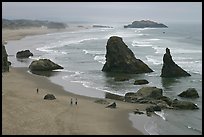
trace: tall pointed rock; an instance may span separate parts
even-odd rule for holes
[[[159,76],[164,77],[175,77],[188,76],[192,76],[180,67],[174,62],[170,53],[170,49],[166,48],[166,52],[163,57],[163,66],[161,71],[161,75]]]
[[[126,73],[130,73],[134,74],[145,73],[153,72],[153,70],[148,67],[144,62],[139,59],[136,59],[134,55],[134,54],[123,41],[121,37],[115,36],[111,36],[113,37],[110,37],[107,43],[106,48],[107,52],[106,53],[106,62],[103,67],[102,70],[102,71],[107,72],[111,72]]]

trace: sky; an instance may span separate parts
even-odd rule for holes
[[[8,19],[31,19],[56,21],[65,22],[74,21],[97,22],[131,22],[137,20],[152,20],[158,22],[164,23],[173,22],[198,22],[202,23],[202,2],[2,2],[2,17]]]

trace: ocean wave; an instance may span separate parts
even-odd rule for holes
[[[89,88],[91,88],[91,82],[85,81],[72,80],[69,82],[77,83],[81,83],[84,87]]]
[[[162,110],[161,112],[157,111],[153,112],[164,120],[167,121],[165,115],[164,111]]]
[[[99,62],[100,63],[105,64],[106,60],[105,56],[95,56],[94,59],[95,60]]]
[[[132,42],[132,46],[145,47],[150,47],[153,46],[149,43],[151,42],[145,41],[139,41],[133,40]]]
[[[162,63],[162,59],[160,60],[156,59],[154,56],[148,55],[149,56],[145,56],[148,62],[150,62],[154,64],[155,65],[161,65]]]
[[[82,74],[84,74],[84,72],[76,71],[75,70],[74,74],[70,75],[72,77],[77,77]]]
[[[38,60],[43,58],[41,56],[35,57],[36,56],[30,56],[29,58],[34,60]]]
[[[189,54],[194,53],[202,53],[202,51],[200,50],[187,49],[177,48],[170,47],[171,52],[172,56],[174,54],[182,54],[191,53]],[[154,49],[156,54],[164,54],[165,52],[166,47],[153,46],[152,48]]]
[[[157,129],[157,125],[155,121],[153,120],[149,120],[144,126],[145,131],[150,135],[159,135],[158,131],[156,131]]]
[[[176,63],[187,71],[197,74],[203,75],[202,74],[202,61],[195,61],[181,60],[175,60]]]
[[[158,41],[162,39],[154,38],[153,39],[149,39],[147,40],[154,41]]]
[[[85,41],[96,40],[99,38],[84,38],[86,39],[74,40],[69,41],[67,40],[63,40],[65,41],[60,40],[56,42],[50,43],[46,45],[45,45],[42,47],[35,48],[37,49],[35,50],[46,52],[55,52],[57,51],[53,48],[58,48],[66,46],[73,44],[79,44]],[[63,52],[60,53],[64,54],[68,54],[66,53],[63,51]]]
[[[202,130],[200,129],[195,128],[190,126],[186,126],[187,128],[193,130],[197,132],[202,133]]]
[[[100,51],[92,50],[85,50],[84,48],[83,52],[86,54],[97,55],[105,55],[104,51]]]

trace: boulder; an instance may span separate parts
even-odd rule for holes
[[[156,105],[157,106],[150,106],[146,108],[146,112],[152,112],[157,111],[161,111],[161,108],[160,107]]]
[[[29,69],[32,71],[49,71],[57,69],[63,69],[63,67],[59,66],[61,65],[56,64],[50,60],[48,59],[38,59],[40,60],[36,60],[32,62],[29,66]]]
[[[30,58],[28,57],[33,56],[33,53],[30,52],[30,50],[22,50],[24,51],[19,51],[16,53],[16,57],[19,58]]]
[[[137,91],[137,95],[144,97],[146,97],[156,99],[161,97],[163,93],[163,90],[161,88],[153,87],[143,87]]]
[[[143,114],[145,113],[141,111],[138,110],[140,109],[136,109],[132,112],[134,112],[134,114],[140,114],[138,115]]]
[[[9,70],[9,66],[8,55],[4,44],[2,44],[2,72],[8,72]]]
[[[161,23],[153,22],[155,21],[146,20],[142,20],[140,21],[135,21],[131,23],[133,24],[125,25],[124,28],[167,28],[167,26]]]
[[[134,54],[123,41],[121,37],[115,36],[111,36],[113,37],[110,37],[107,43],[106,48],[107,52],[106,53],[106,62],[103,67],[102,70],[102,71],[107,72],[128,73],[135,74],[143,73],[147,73],[152,72],[154,71],[147,66],[144,62],[139,59],[136,59],[134,55]]]
[[[199,96],[196,89],[194,88],[189,88],[185,91],[184,91],[177,96],[188,98],[199,98]]]
[[[166,52],[163,57],[163,66],[161,71],[161,75],[159,76],[164,77],[175,77],[188,76],[192,76],[180,67],[174,62],[170,53],[170,49],[166,48]]]
[[[107,106],[105,107],[108,108],[116,108],[116,104],[117,103],[113,102],[111,103]]]
[[[150,83],[146,80],[144,79],[140,80],[135,80],[134,85],[139,85],[146,84]]]
[[[163,91],[162,89],[155,87],[143,87],[140,89],[135,93],[132,92],[128,93],[125,94],[125,101],[128,102],[135,103],[133,102],[143,103],[147,103],[152,100],[157,99],[161,97],[162,97]]]
[[[54,95],[52,94],[48,94],[44,96],[44,99],[47,100],[52,100],[56,99]]]
[[[199,109],[197,105],[191,102],[187,101],[181,101],[177,99],[174,99],[171,106],[175,109],[191,109],[189,110],[195,109]]]

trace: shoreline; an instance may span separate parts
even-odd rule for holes
[[[3,106],[2,113],[2,123],[3,127],[2,130],[2,134],[113,134],[131,134],[140,135],[144,133],[134,128],[131,122],[128,118],[129,113],[133,111],[136,108],[145,109],[144,105],[138,104],[133,104],[109,99],[105,99],[110,102],[115,101],[117,105],[116,109],[105,108],[106,105],[102,104],[95,103],[94,101],[98,99],[98,98],[87,97],[79,95],[74,94],[66,91],[60,86],[53,83],[47,78],[43,76],[34,75],[27,72],[28,68],[11,68],[9,72],[3,73],[3,85],[2,102]],[[43,100],[44,94],[51,93],[55,95],[56,99],[52,101]],[[70,106],[69,102],[71,98],[77,98],[78,102],[78,106]],[[52,127],[44,127],[48,124],[52,124]],[[39,88],[39,94],[36,93],[36,88]],[[75,129],[69,128],[75,125]],[[35,112],[39,112],[36,115]]]
[[[64,29],[50,29],[39,27],[30,27],[26,28],[12,29],[7,29],[3,28],[2,31],[2,42],[4,41],[19,40],[28,36],[40,35],[47,34],[57,33],[64,32],[78,31],[79,30],[88,29],[91,27],[89,26],[80,27],[74,26],[75,27],[71,26],[72,27],[68,27]]]
[[[2,78],[2,125],[2,134],[72,134],[131,134],[140,135],[145,134],[140,131],[134,128],[133,124],[129,118],[129,113],[133,112],[134,109],[137,108],[145,109],[144,105],[138,104],[132,104],[120,101],[113,100],[109,99],[104,99],[110,102],[116,101],[118,107],[115,109],[111,109],[105,108],[106,105],[102,104],[98,104],[93,102],[99,98],[80,95],[75,94],[66,90],[61,86],[53,82],[47,77],[37,75],[27,72],[29,68],[10,67],[10,72],[2,73],[3,77]],[[60,32],[58,31],[34,31],[30,28],[31,33],[24,32],[21,35],[21,31],[25,31],[25,29],[17,30],[12,30],[5,34],[2,29],[2,40],[19,40],[27,36],[46,34]],[[78,98],[78,103],[77,110],[73,110],[69,105],[71,98]],[[53,101],[44,101],[43,96],[48,93],[54,94],[57,99]],[[73,28],[68,30],[60,31],[61,32],[75,31],[88,28]],[[39,94],[36,94],[36,88],[39,88]],[[75,125],[75,129],[72,128],[72,125]],[[47,127],[47,125],[52,125],[51,127]],[[67,112],[73,112],[70,114]],[[39,112],[36,114],[32,113]],[[143,125],[138,125],[142,127]],[[95,112],[100,113],[96,114]],[[49,122],[49,118],[51,119]],[[73,120],[75,120],[75,124]],[[12,34],[13,36],[9,35]]]

